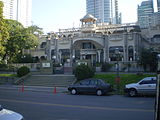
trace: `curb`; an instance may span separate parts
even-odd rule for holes
[[[55,87],[48,87],[34,86],[22,86],[24,87],[20,86],[9,86],[5,85],[7,86],[0,86],[0,89],[5,90],[16,90],[20,92],[30,91],[33,92],[41,92],[54,93],[54,91]],[[67,87],[56,87],[56,93],[67,93],[68,92]],[[24,91],[21,90],[24,89]]]

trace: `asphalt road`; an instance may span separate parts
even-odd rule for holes
[[[0,103],[4,108],[12,110],[20,113],[24,116],[25,120],[154,120],[154,102],[155,98],[151,97],[138,97],[132,98],[118,95],[106,96],[84,95],[72,95],[63,93],[59,93],[55,94],[42,92],[35,92],[27,91],[22,93],[17,91],[12,90],[0,90]]]

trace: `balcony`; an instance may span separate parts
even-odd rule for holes
[[[81,49],[80,52],[80,54],[85,55],[97,54],[97,53],[96,49]]]

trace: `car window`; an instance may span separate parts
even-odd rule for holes
[[[89,80],[84,80],[80,82],[80,85],[89,85]]]
[[[104,84],[101,80],[97,80],[98,84],[99,85],[103,85]]]
[[[150,82],[149,80],[150,84],[156,84],[156,80],[150,80]]]
[[[97,80],[90,80],[90,85],[97,85],[98,84]]]
[[[156,82],[156,80],[144,80],[139,83],[141,84],[155,84]]]
[[[149,80],[144,80],[139,83],[141,84],[150,84]]]
[[[3,108],[0,104],[0,111],[4,109]]]

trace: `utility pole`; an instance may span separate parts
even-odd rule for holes
[[[158,54],[157,58],[158,56],[158,64],[157,77],[157,81],[156,92],[156,96],[155,109],[155,120],[160,120],[160,54]]]

